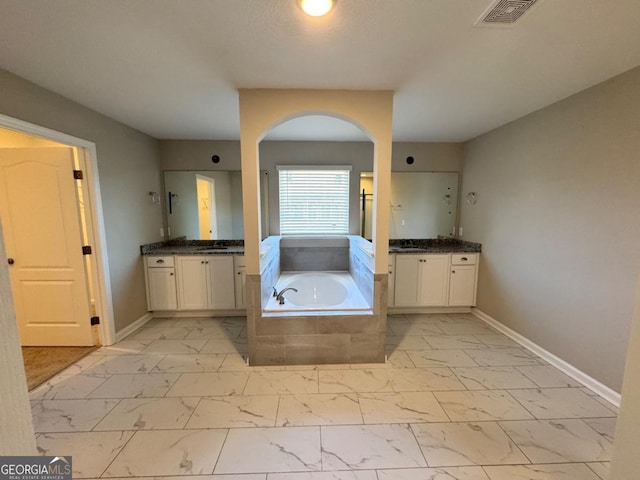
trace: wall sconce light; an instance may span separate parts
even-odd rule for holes
[[[470,205],[475,205],[477,202],[477,193],[475,192],[469,192],[466,196],[466,202]]]
[[[151,191],[147,193],[151,198],[153,204],[158,205],[160,205],[160,196],[157,192]]]

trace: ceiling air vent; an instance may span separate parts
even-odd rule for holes
[[[537,0],[497,0],[489,7],[474,24],[480,26],[501,25],[513,25],[519,19],[532,7],[539,1]]]

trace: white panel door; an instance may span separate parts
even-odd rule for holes
[[[12,289],[22,346],[89,346],[95,343],[90,321],[90,300],[82,248],[82,230],[75,181],[73,177],[74,161],[72,148],[19,148],[15,149],[0,149],[0,217],[4,230],[7,254],[9,259]]]

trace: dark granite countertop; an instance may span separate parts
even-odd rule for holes
[[[399,240],[391,239],[389,242],[389,253],[402,254],[441,253],[477,253],[481,252],[481,244],[477,243],[460,240],[452,238],[439,238],[435,239],[403,239]]]
[[[196,240],[176,239],[167,241],[143,245],[140,248],[142,255],[244,255],[244,240]],[[414,239],[390,240],[389,253],[396,254],[452,253],[476,253],[481,252],[481,244],[449,238],[440,238],[436,239]]]
[[[188,240],[181,238],[167,241],[148,244],[140,246],[141,255],[210,255],[214,254],[219,255],[240,255],[244,254],[244,240]]]

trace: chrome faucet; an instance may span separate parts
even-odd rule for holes
[[[284,293],[289,290],[291,290],[295,292],[299,291],[295,288],[291,287],[287,287],[282,290],[278,293],[276,293],[276,289],[274,287],[274,291],[276,299],[281,306],[285,303]]]

